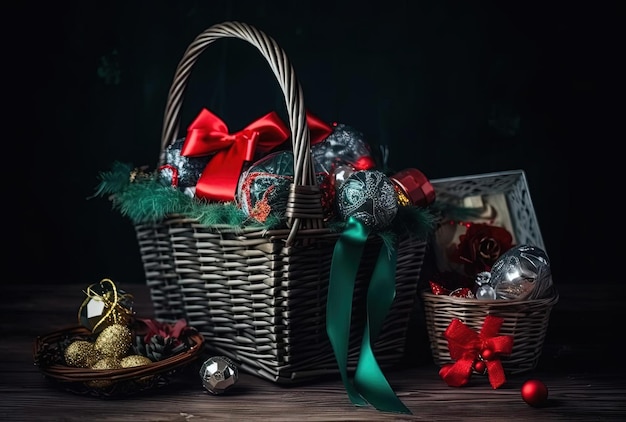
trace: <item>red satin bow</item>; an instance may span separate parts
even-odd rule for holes
[[[451,358],[457,362],[450,364],[446,364],[440,369],[439,374],[449,386],[458,387],[466,385],[473,370],[480,372],[485,369],[493,389],[500,387],[505,381],[504,371],[498,355],[506,355],[511,353],[513,344],[513,336],[496,336],[503,322],[502,318],[489,315],[485,319],[480,334],[475,332],[458,319],[453,319],[444,334],[448,342],[448,346]]]
[[[188,128],[186,139],[181,152],[181,156],[194,157],[204,156],[214,153],[214,155],[206,166],[196,185],[196,196],[210,200],[219,201],[232,201],[235,197],[238,181],[245,162],[252,161],[257,150],[262,153],[266,153],[281,144],[289,138],[289,131],[276,112],[271,112],[252,123],[240,131],[230,134],[227,126],[222,120],[207,109],[203,109]],[[331,128],[320,120],[307,114],[307,120],[311,134],[311,145],[324,139],[332,132]]]

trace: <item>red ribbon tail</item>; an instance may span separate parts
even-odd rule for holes
[[[503,367],[500,360],[487,361],[487,371],[490,383],[493,389],[497,389],[504,384],[506,380]]]
[[[439,374],[444,381],[450,386],[455,387],[460,387],[466,385],[469,381],[472,370],[472,360],[464,359],[451,364],[446,364],[440,369]]]

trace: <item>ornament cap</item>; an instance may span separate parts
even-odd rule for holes
[[[407,168],[393,175],[390,178],[406,195],[410,200],[413,205],[422,206],[426,206],[434,202],[436,196],[434,188],[426,176],[420,171],[414,168]]]

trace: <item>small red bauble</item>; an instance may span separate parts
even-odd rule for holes
[[[546,386],[542,381],[536,379],[532,379],[525,382],[524,383],[521,388],[521,395],[524,401],[531,406],[536,407],[540,406],[545,403],[548,397],[548,390]]]
[[[494,352],[490,349],[484,349],[481,353],[482,358],[486,360],[491,360],[494,356]]]
[[[484,374],[486,369],[486,365],[483,361],[479,360],[474,363],[474,370],[479,373],[482,374]]]

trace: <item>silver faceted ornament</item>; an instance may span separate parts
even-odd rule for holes
[[[200,376],[202,380],[203,387],[212,394],[218,395],[224,393],[238,382],[238,367],[232,360],[224,356],[215,356],[206,360],[203,364],[200,370]]]
[[[492,266],[490,283],[495,290],[497,299],[518,300],[533,300],[545,297],[553,284],[549,259],[546,253],[540,248],[529,245],[520,245],[510,249],[500,256]]]

